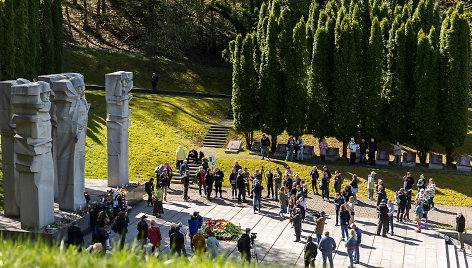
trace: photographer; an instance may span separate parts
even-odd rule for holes
[[[251,244],[254,242],[249,235],[251,231],[251,229],[250,228],[246,228],[246,233],[241,236],[237,242],[238,250],[241,254],[241,259],[243,262],[246,261],[250,264],[251,256]]]

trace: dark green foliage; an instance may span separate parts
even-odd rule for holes
[[[429,32],[431,27],[432,26],[433,26],[434,21],[434,17],[433,13],[434,11],[434,7],[433,0],[420,0],[420,1],[417,8],[416,9],[412,18],[412,22],[414,30],[417,34],[422,28],[424,32]]]
[[[3,21],[4,15],[4,3],[2,2],[0,2],[0,48],[4,47],[5,36],[4,19]],[[3,66],[3,62],[1,58],[3,56],[0,54],[0,80],[3,80],[5,76],[4,73]],[[0,53],[2,52],[1,48],[0,50]]]
[[[51,5],[51,0],[43,0],[41,7],[40,32],[40,68],[40,74],[48,74],[54,72],[54,44],[53,46],[54,38],[53,33]]]
[[[0,66],[3,70],[3,79],[16,79],[15,74],[16,53],[15,42],[14,12],[14,4],[13,0],[8,0],[4,2],[3,15],[3,22],[4,32],[3,47],[0,47],[0,60],[1,62]]]
[[[63,49],[63,36],[62,23],[63,19],[62,14],[62,8],[61,4],[62,0],[52,0],[52,25],[53,39],[54,57],[53,68],[54,66],[53,72],[58,73],[62,72]]]
[[[27,17],[28,11],[27,0],[16,0],[15,3],[14,23],[15,33],[15,43],[14,41],[15,49],[15,56],[17,61],[15,67],[15,77],[26,77],[26,69],[28,66],[28,53],[27,51],[28,33]]]
[[[317,2],[315,0],[311,3],[309,16],[306,25],[306,34],[307,46],[309,55],[309,59],[311,60],[313,45],[313,41],[314,35],[318,26],[318,23],[320,15],[320,8]]]
[[[30,79],[34,78],[38,74],[39,68],[40,39],[39,17],[40,1],[38,0],[28,0],[28,6],[29,10],[28,15],[28,34],[27,49],[28,55],[27,64],[28,68],[26,68],[27,74],[26,76]],[[62,25],[60,25],[59,28],[62,36]],[[60,48],[62,51],[62,42]],[[62,62],[62,56],[61,59]]]

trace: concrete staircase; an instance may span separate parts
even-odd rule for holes
[[[192,160],[189,161],[191,162],[186,163],[189,165],[190,171],[190,182],[192,185],[192,180],[195,178],[196,174],[198,171],[201,164],[201,162],[199,162],[197,163]],[[180,174],[178,170],[174,170],[172,179],[172,183],[182,183],[181,180],[182,176]]]
[[[231,120],[235,119],[234,118],[233,116],[233,112],[232,107],[228,112],[226,118],[226,119]]]
[[[212,125],[209,130],[209,131],[206,136],[203,143],[203,147],[207,147],[220,148],[225,146],[226,144],[226,140],[229,130],[232,127],[221,125]]]

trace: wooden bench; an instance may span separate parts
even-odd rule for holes
[[[430,153],[429,158],[429,168],[432,169],[443,169],[443,157],[442,155],[434,154]]]
[[[376,164],[379,165],[389,165],[390,156],[388,152],[386,151],[379,151],[381,150],[377,151]]]
[[[405,152],[404,154],[403,152],[402,166],[407,167],[416,167],[416,153],[409,152]]]
[[[471,166],[470,161],[471,163],[471,158],[467,156],[458,156],[456,160],[456,169],[459,171],[466,171],[470,172],[471,170]]]

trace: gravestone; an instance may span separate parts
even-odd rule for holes
[[[20,200],[20,216],[22,228],[40,228],[50,223],[54,222],[54,181],[53,164],[51,152],[51,124],[49,111],[51,104],[49,99],[51,92],[49,84],[45,82],[36,82],[12,86],[11,101],[14,113],[12,121],[16,126],[15,144],[14,148],[16,156],[16,168],[19,174]]]
[[[403,157],[402,166],[409,167],[416,167],[416,153],[409,152],[405,152],[404,154],[403,152]]]
[[[129,147],[128,149],[129,134],[128,129],[131,123],[130,118],[131,111],[129,108],[129,102],[132,96],[128,94],[133,86],[133,72],[128,72],[121,71],[112,73],[105,74],[105,85],[107,109],[107,140],[108,162],[108,186],[117,186],[129,183]]]
[[[359,147],[356,151],[356,156],[355,163],[360,163],[360,152]]]
[[[12,122],[13,113],[11,103],[11,92],[13,86],[29,83],[29,81],[25,79],[20,79],[16,80],[4,81],[0,82],[0,133],[1,137],[2,159],[3,186],[4,204],[4,214],[8,217],[20,217],[20,199],[18,175],[15,169],[14,139],[15,131],[15,127]]]
[[[303,148],[303,154],[311,158],[313,158],[315,154],[314,150],[314,146],[304,145]]]
[[[276,151],[274,155],[279,156],[286,156],[289,149],[287,144],[278,144],[276,148]]]
[[[261,143],[259,142],[253,142],[252,147],[250,149],[250,154],[253,155],[261,155]]]
[[[442,155],[434,154],[430,153],[429,158],[429,168],[434,169],[443,169],[443,157]]]
[[[327,153],[325,159],[328,161],[337,161],[339,158],[339,148],[330,147],[327,149]]]
[[[390,156],[388,152],[386,151],[377,151],[377,155],[376,162],[377,165],[387,165],[389,164]]]
[[[470,172],[471,170],[471,166],[470,161],[471,163],[471,158],[467,156],[458,156],[456,160],[456,169],[459,171],[466,171]]]
[[[240,141],[231,140],[228,144],[227,149],[226,148],[225,153],[239,153],[242,149],[242,142]]]

